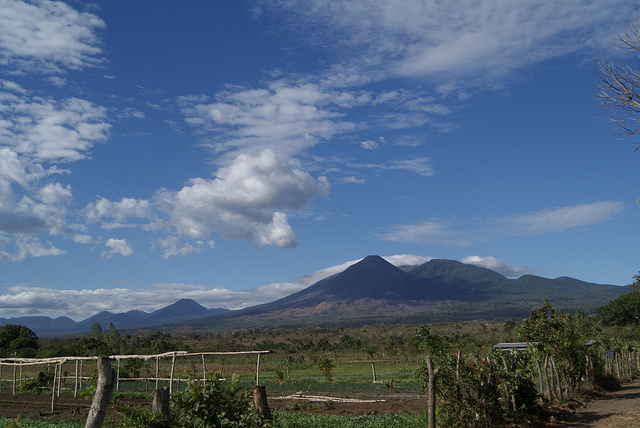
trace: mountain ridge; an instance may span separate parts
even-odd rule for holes
[[[175,330],[179,325],[188,324],[201,331],[224,330],[237,328],[359,325],[369,323],[420,323],[438,321],[455,321],[524,318],[546,298],[558,309],[573,312],[580,310],[592,311],[627,292],[628,287],[589,283],[568,277],[550,279],[526,274],[516,279],[510,279],[490,269],[445,259],[433,259],[411,269],[405,266],[400,269],[378,256],[368,256],[359,262],[304,289],[275,301],[238,310],[208,309],[190,299],[183,299],[151,313],[134,310],[125,313],[115,314],[105,311],[77,323],[67,317],[21,317],[8,319],[0,318],[0,325],[11,323],[26,325],[39,335],[44,336],[87,333],[93,322],[99,322],[104,329],[110,321],[119,330],[151,328],[167,331]]]

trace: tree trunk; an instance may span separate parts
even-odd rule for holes
[[[267,399],[266,390],[265,386],[255,385],[252,390],[255,409],[258,414],[264,419],[271,419],[271,413],[268,404]]]
[[[436,428],[436,377],[438,373],[438,369],[433,369],[433,362],[431,357],[427,357],[426,361],[427,365],[428,373],[428,416],[428,428]]]
[[[169,411],[170,395],[168,386],[154,390],[153,392],[152,411],[160,413],[164,416],[165,423],[165,427],[169,427],[169,423],[168,419],[169,415]]]
[[[94,398],[86,421],[85,428],[99,428],[102,426],[113,391],[115,379],[115,372],[110,363],[108,356],[100,355],[97,361],[97,366],[98,376]]]

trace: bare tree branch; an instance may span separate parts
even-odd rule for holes
[[[636,19],[633,23],[627,25],[621,29],[621,34],[613,40],[619,44],[618,49],[631,56],[632,63],[615,63],[607,58],[594,57],[599,66],[597,74],[598,80],[596,98],[599,102],[599,106],[611,111],[610,120],[615,123],[617,133],[624,138],[640,133],[640,20]],[[640,149],[639,145],[636,150]]]

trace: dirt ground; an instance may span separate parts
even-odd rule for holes
[[[567,428],[571,427],[598,428],[640,428],[640,379],[636,379],[614,392],[608,393],[595,399],[579,409],[561,411],[553,415],[550,421],[542,426],[549,428]],[[377,397],[375,402],[329,402],[292,399],[279,399],[275,397],[269,397],[268,402],[271,410],[284,410],[325,415],[356,415],[388,412],[422,414],[426,409],[426,402],[425,398],[400,396]],[[51,413],[51,395],[12,395],[3,392],[0,396],[0,417],[14,418],[18,416],[31,419],[84,423],[92,400],[64,396],[56,398],[54,413]],[[150,400],[138,399],[120,400],[127,405],[150,406]],[[107,420],[118,420],[117,414],[111,410],[107,413]]]
[[[91,400],[83,398],[76,398],[65,396],[57,397],[55,403],[55,411],[51,414],[51,395],[15,395],[3,393],[0,396],[0,417],[14,418],[18,416],[31,419],[84,423],[91,405]],[[278,399],[270,396],[268,403],[271,410],[285,410],[297,412],[327,415],[355,415],[392,412],[397,413],[422,413],[426,408],[426,400],[417,398],[387,398],[379,399],[374,402],[351,402],[347,403],[335,402],[322,402],[293,399]],[[133,400],[120,399],[120,403],[130,405],[151,406],[150,400],[139,399]],[[106,416],[107,420],[112,419],[117,419],[117,414],[110,409]]]
[[[631,382],[622,386],[619,390],[604,395],[604,396],[590,402],[584,407],[572,412],[564,412],[559,414],[545,427],[552,427],[563,428],[567,427],[594,428],[640,428],[640,379],[636,379]]]

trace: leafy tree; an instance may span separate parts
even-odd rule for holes
[[[120,348],[120,335],[118,331],[110,321],[107,331],[103,335],[103,339],[106,344],[111,348],[112,352],[118,352]]]
[[[7,324],[7,325],[0,327],[0,356],[7,357],[36,357],[38,346],[38,337],[34,332],[25,326],[19,325]]]
[[[609,326],[622,326],[638,324],[640,321],[640,274],[633,276],[634,280],[630,287],[630,292],[621,296],[605,305],[596,309],[599,321],[604,325]]]
[[[476,354],[469,356],[451,352],[451,342],[448,338],[433,334],[427,326],[422,326],[415,333],[414,340],[419,348],[427,352],[427,358],[420,365],[416,376],[423,382],[423,390],[428,390],[430,399],[434,399],[429,404],[429,426],[435,426],[435,421],[430,419],[435,415],[433,405],[438,401],[438,421],[442,426],[453,427],[488,427],[497,426],[503,419],[505,412],[501,405],[500,383],[492,360]]]
[[[90,332],[89,337],[94,339],[98,339],[102,338],[103,332],[102,328],[99,322],[98,321],[94,321],[90,327]]]
[[[537,343],[536,347],[542,355],[548,356],[552,360],[557,377],[562,376],[566,385],[575,389],[582,379],[586,379],[589,365],[599,358],[592,349],[586,346],[588,328],[586,315],[582,312],[578,311],[574,316],[552,307],[546,298],[544,305],[531,311],[531,316],[523,321],[518,328],[520,340]],[[558,392],[562,398],[562,391],[559,378],[557,382]]]
[[[331,381],[331,373],[334,366],[334,365],[328,357],[324,356],[318,360],[318,367],[325,377],[327,381]]]

